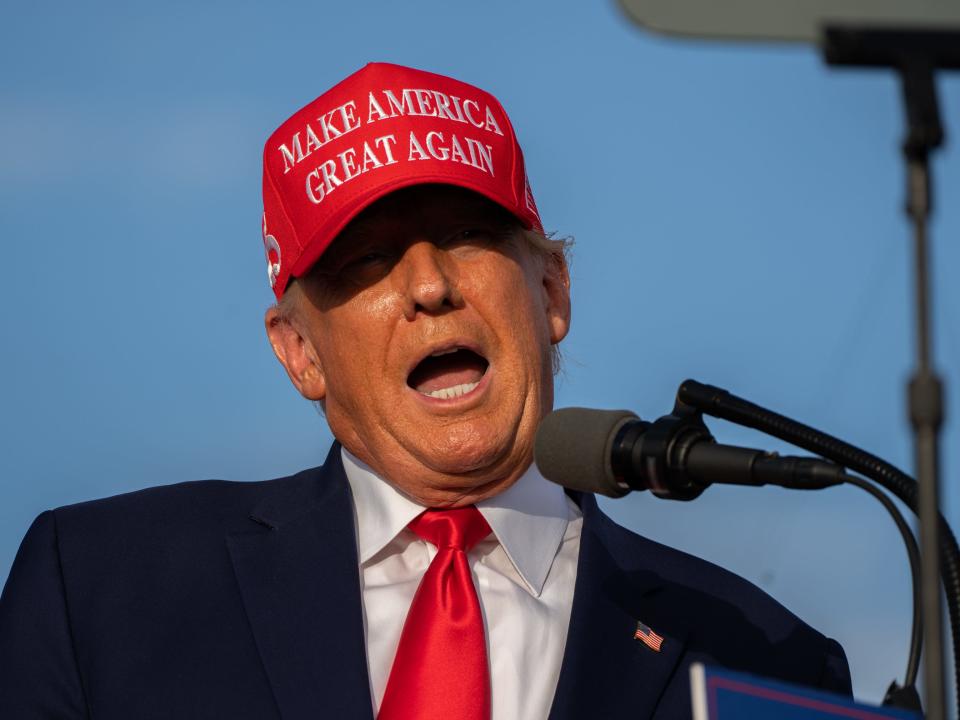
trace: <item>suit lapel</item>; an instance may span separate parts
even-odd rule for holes
[[[307,472],[281,482],[278,492],[258,505],[250,517],[249,529],[228,535],[227,542],[247,615],[283,720],[315,720],[326,717],[373,718],[366,659],[352,502],[340,458],[340,446],[335,442],[322,469]]]
[[[673,618],[662,595],[664,588],[660,577],[640,567],[637,558],[624,558],[619,535],[625,532],[600,512],[592,495],[578,496],[584,515],[575,591],[566,645],[550,720],[563,720],[587,717],[646,719],[653,716],[656,706],[682,655],[687,632],[683,618]],[[659,653],[633,637],[639,620],[663,638]]]

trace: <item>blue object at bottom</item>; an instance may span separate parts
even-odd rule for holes
[[[704,666],[698,663],[691,667],[691,689],[695,720],[826,720],[830,719],[859,720],[922,720],[919,714],[901,709],[872,706],[855,702],[847,697],[791,684],[773,681],[742,673]]]

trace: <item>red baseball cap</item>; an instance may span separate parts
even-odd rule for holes
[[[304,275],[344,227],[365,208],[384,195],[404,187],[426,183],[445,183],[475,191],[509,210],[526,228],[543,229],[526,175],[523,155],[508,117],[498,101],[483,90],[448,77],[392,64],[370,63],[295,113],[270,136],[264,148],[263,202],[264,208],[262,227],[270,284],[279,300],[292,277]]]

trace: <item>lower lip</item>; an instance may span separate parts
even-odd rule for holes
[[[414,393],[417,398],[422,401],[433,407],[456,408],[462,405],[471,404],[480,399],[481,395],[486,391],[491,382],[492,368],[489,364],[477,386],[468,392],[460,396],[451,398],[437,398],[422,393],[408,386],[409,390]]]

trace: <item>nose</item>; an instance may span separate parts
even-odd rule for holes
[[[457,287],[456,272],[453,260],[432,242],[425,240],[410,243],[402,257],[400,277],[404,287],[404,314],[408,320],[414,320],[418,312],[435,313],[461,306],[461,296]]]

